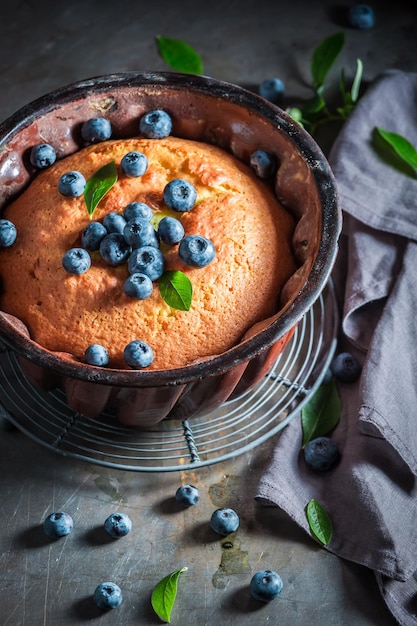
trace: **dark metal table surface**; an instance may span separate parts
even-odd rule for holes
[[[389,626],[395,624],[380,596],[372,572],[331,555],[301,531],[280,509],[259,507],[254,500],[257,484],[278,440],[279,432],[252,449],[214,464],[171,471],[146,472],[110,467],[63,455],[45,447],[2,419],[0,438],[0,494],[1,498],[0,567],[0,623],[5,626],[72,625],[86,623],[119,625],[161,623],[150,607],[150,594],[157,581],[183,565],[189,568],[181,577],[172,624],[221,625],[270,624],[285,626]],[[5,2],[0,5],[0,119],[5,119],[21,106],[52,89],[83,78],[117,71],[168,69],[157,53],[154,38],[156,34],[183,39],[200,51],[208,75],[254,88],[266,77],[279,76],[285,81],[289,100],[309,98],[309,63],[312,49],[326,36],[345,29],[347,42],[339,61],[352,76],[357,56],[363,60],[366,82],[388,67],[416,71],[416,2],[374,3],[378,21],[373,31],[354,31],[341,22],[341,4],[328,0],[318,3],[295,0],[291,2],[175,2],[81,2],[61,3],[37,0]],[[265,567],[278,570],[285,583],[279,600],[260,606],[247,592],[252,572]],[[213,533],[208,524],[213,509],[224,506],[235,508],[241,516],[241,526],[231,542],[225,542]],[[97,611],[90,598],[98,582],[114,579],[124,591],[123,605],[107,614]],[[56,510],[65,510],[74,517],[74,530],[67,538],[50,542],[40,527],[45,516]],[[101,528],[106,517],[116,510],[128,513],[133,523],[132,533],[118,541],[108,539]],[[179,484],[193,482],[202,493],[198,505],[185,510],[175,504],[174,495]]]

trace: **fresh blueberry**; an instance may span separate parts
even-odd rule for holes
[[[125,240],[122,234],[116,232],[107,234],[102,240],[99,248],[102,259],[108,264],[112,266],[117,266],[123,264],[128,258],[131,252],[131,249],[129,245]]]
[[[109,121],[105,118],[101,117],[97,117],[88,120],[82,124],[81,129],[81,135],[83,140],[88,143],[98,143],[107,140],[111,137],[112,131],[111,125]]]
[[[126,206],[123,213],[126,221],[137,218],[147,220],[152,220],[153,212],[150,206],[144,203],[140,202],[132,202]]]
[[[124,284],[124,292],[130,297],[136,299],[143,300],[149,297],[153,290],[153,283],[150,277],[143,273],[136,272],[130,275],[126,280]]]
[[[347,352],[341,352],[333,360],[330,366],[330,369],[334,377],[343,382],[347,383],[354,382],[360,377],[362,369],[361,366],[354,356]]]
[[[258,90],[260,95],[264,98],[274,103],[278,103],[281,101],[285,91],[285,86],[284,82],[280,79],[275,77],[264,79],[260,84]]]
[[[186,212],[192,209],[195,203],[197,196],[197,192],[194,186],[189,181],[182,179],[175,179],[166,184],[163,193],[163,200],[168,207],[179,212]]]
[[[9,220],[2,218],[4,219],[0,219],[0,247],[5,248],[10,247],[15,242],[17,235],[17,230],[13,222]]]
[[[271,154],[264,150],[259,149],[254,152],[250,155],[250,164],[252,168],[256,174],[259,178],[265,179],[271,176],[275,172],[276,166],[275,159]]]
[[[175,495],[176,501],[186,506],[190,506],[194,505],[198,502],[199,498],[199,492],[197,488],[191,485],[187,484],[179,487],[177,490]]]
[[[145,246],[133,250],[128,260],[128,270],[130,274],[139,273],[146,274],[153,281],[158,280],[163,274],[165,267],[165,261],[162,252],[157,248],[153,246]]]
[[[126,220],[124,216],[117,212],[110,212],[103,218],[103,223],[108,233],[118,233],[123,234],[123,231],[126,224]]]
[[[169,245],[173,245],[179,242],[184,236],[184,229],[181,222],[178,219],[168,216],[163,218],[159,223],[158,228],[158,233],[160,237],[163,242]]]
[[[369,5],[359,3],[349,8],[348,15],[348,21],[351,26],[358,29],[364,30],[373,28],[375,24],[375,16],[373,8]]]
[[[231,508],[221,508],[214,511],[211,517],[210,524],[212,529],[217,533],[221,535],[225,536],[237,530],[240,522],[238,514]]]
[[[76,275],[81,275],[88,271],[91,265],[91,258],[88,252],[83,248],[72,248],[66,252],[62,259],[62,264],[64,268],[68,273]]]
[[[340,451],[336,442],[332,439],[328,437],[322,436],[311,440],[304,446],[304,457],[308,466],[315,471],[322,472],[330,469],[337,464],[340,459]]]
[[[127,345],[124,350],[124,358],[127,364],[134,369],[140,369],[148,367],[153,362],[154,356],[152,348],[146,343],[142,341],[138,340],[134,340]]]
[[[105,520],[104,525],[105,530],[111,537],[116,538],[124,537],[130,532],[132,528],[132,524],[131,520],[127,514],[117,512],[112,514]]]
[[[50,166],[56,161],[56,152],[54,148],[50,144],[43,143],[35,145],[31,148],[30,155],[30,162],[35,168],[42,169],[48,168]]]
[[[58,184],[58,188],[60,193],[66,197],[70,197],[72,198],[81,196],[84,192],[86,181],[84,176],[80,172],[76,171],[70,171],[63,174],[60,178]]]
[[[257,600],[265,602],[268,602],[274,599],[281,593],[283,586],[283,582],[279,574],[269,569],[265,569],[256,572],[252,577],[250,583],[250,594]]]
[[[44,531],[49,537],[57,538],[65,536],[71,533],[73,529],[73,521],[72,517],[68,514],[64,512],[54,512],[47,517],[44,521],[43,526]]]
[[[92,344],[86,349],[84,357],[85,362],[91,365],[104,367],[108,365],[109,361],[109,354],[107,349],[103,346],[99,344]]]
[[[148,165],[148,160],[145,154],[135,151],[131,151],[123,156],[121,163],[121,169],[124,174],[128,177],[138,177],[143,175],[147,171]]]
[[[93,600],[96,606],[102,609],[110,610],[118,607],[121,603],[123,599],[122,591],[118,585],[112,582],[104,582],[99,584],[95,590],[93,596]]]
[[[193,267],[203,267],[209,264],[215,258],[215,247],[211,240],[198,235],[189,235],[181,240],[178,251],[180,259],[188,266]]]
[[[151,111],[142,116],[139,123],[139,129],[142,135],[148,138],[161,139],[170,135],[172,130],[172,119],[168,113],[159,109]]]
[[[132,248],[139,248],[150,245],[155,240],[155,232],[153,226],[148,219],[134,218],[126,223],[123,231],[123,235],[128,244],[132,246]]]
[[[92,251],[98,250],[102,239],[106,236],[108,232],[105,226],[99,222],[95,221],[89,223],[83,230],[81,236],[81,245],[86,249]]]

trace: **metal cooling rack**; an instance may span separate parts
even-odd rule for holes
[[[43,392],[34,387],[25,377],[14,354],[5,348],[0,354],[0,417],[5,418],[33,440],[61,454],[117,469],[152,472],[192,469],[220,462],[237,456],[261,444],[284,428],[308,400],[320,384],[328,368],[335,351],[338,319],[334,289],[331,281],[318,300],[300,322],[290,342],[275,363],[271,371],[256,387],[237,399],[225,403],[220,409],[201,417],[179,422],[166,420],[149,430],[137,430],[121,426],[111,413],[104,413],[98,421],[74,412],[66,403],[64,394],[59,390]]]

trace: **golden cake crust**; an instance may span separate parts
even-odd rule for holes
[[[2,310],[19,318],[26,324],[33,340],[50,350],[70,353],[82,361],[89,344],[100,343],[109,350],[111,367],[127,368],[123,358],[124,347],[135,338],[145,341],[153,348],[155,357],[150,369],[163,369],[179,367],[223,352],[236,344],[253,324],[277,312],[281,288],[296,269],[291,242],[295,224],[293,218],[278,202],[268,186],[257,178],[249,168],[232,156],[215,146],[169,136],[161,140],[138,139],[112,140],[85,148],[38,174],[27,189],[6,210],[4,216],[16,225],[18,236],[13,247],[0,251],[2,290],[0,305]],[[123,284],[128,275],[127,264],[113,268],[103,262],[98,252],[91,252],[92,266],[84,275],[70,275],[62,267],[62,258],[68,249],[79,246],[82,230],[92,220],[101,221],[109,211],[123,212],[124,207],[132,201],[146,202],[153,209],[155,225],[162,216],[169,214],[181,219],[186,234],[198,234],[213,240],[217,255],[207,267],[198,269],[186,267],[179,259],[176,246],[166,252],[167,269],[179,269],[189,276],[194,289],[190,311],[175,310],[163,301],[156,283],[150,297],[145,300],[133,300],[124,293]],[[78,170],[88,179],[101,167],[114,159],[119,171],[118,180],[90,217],[83,198],[66,198],[58,192],[58,179],[67,171]],[[185,178],[197,188],[197,203],[189,213],[174,213],[165,206],[162,195],[165,185],[174,178]],[[120,161],[126,153],[133,150],[145,153],[150,164],[142,177],[128,178],[120,172]]]

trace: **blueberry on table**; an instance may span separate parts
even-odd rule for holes
[[[340,451],[336,442],[329,437],[323,436],[310,440],[304,447],[304,457],[307,464],[312,470],[319,472],[327,471],[336,465],[340,459]]]
[[[131,248],[125,240],[123,235],[120,233],[108,233],[102,240],[99,248],[102,259],[108,264],[112,266],[117,266],[123,264],[128,258],[131,252]]]
[[[95,221],[89,223],[83,230],[81,236],[81,245],[86,249],[92,251],[98,250],[101,242],[104,237],[108,234],[106,227],[100,222]]]
[[[116,512],[111,514],[104,522],[104,529],[111,537],[116,538],[124,537],[131,531],[132,527],[132,523],[130,518],[127,514],[123,513]]]
[[[69,274],[78,275],[85,274],[83,273],[87,272],[91,265],[91,258],[88,252],[83,248],[72,248],[66,252],[62,259],[62,264],[64,268]]]
[[[86,181],[84,176],[79,172],[74,170],[64,173],[59,180],[58,185],[59,192],[66,197],[74,198],[83,195],[86,184]]]
[[[30,155],[30,162],[35,168],[40,169],[45,169],[52,165],[56,160],[57,155],[55,149],[49,144],[45,143],[41,143],[36,145],[31,148]]]
[[[267,569],[256,572],[253,576],[250,582],[250,594],[257,600],[265,602],[268,602],[274,599],[281,593],[283,586],[283,582],[279,574],[274,571]]]
[[[334,377],[343,382],[349,383],[354,382],[360,377],[362,369],[361,366],[355,357],[348,352],[342,352],[335,356],[330,366],[330,369]]]
[[[169,114],[163,110],[158,109],[150,111],[141,117],[139,124],[140,133],[146,138],[161,139],[170,135],[172,130],[172,120]]]
[[[148,367],[153,362],[154,356],[152,348],[144,341],[134,340],[124,348],[124,360],[132,369],[140,369]]]
[[[64,512],[54,512],[47,517],[44,521],[43,526],[44,532],[49,536],[53,538],[57,538],[65,536],[71,533],[73,529],[73,521],[72,517],[68,514]]]
[[[194,505],[198,502],[199,498],[199,492],[197,488],[192,485],[187,484],[180,486],[177,490],[175,495],[176,501],[186,506],[190,506]]]
[[[220,508],[213,512],[210,521],[210,525],[212,529],[217,533],[224,536],[236,531],[238,529],[240,522],[238,514],[234,510],[230,508]]]
[[[118,233],[123,234],[123,231],[126,224],[126,220],[124,216],[117,212],[113,211],[107,214],[103,219],[103,224],[106,229],[108,233]]]
[[[153,283],[151,279],[146,274],[137,272],[130,275],[126,280],[124,284],[124,291],[128,297],[135,299],[143,300],[149,297],[153,290]]]
[[[109,354],[107,349],[103,346],[99,344],[90,344],[85,351],[84,358],[85,362],[90,365],[99,366],[103,367],[108,365],[109,361]]]
[[[88,120],[82,124],[81,129],[81,135],[83,140],[88,143],[92,144],[101,142],[110,139],[112,132],[111,123],[105,118],[101,117],[97,117]]]
[[[178,212],[189,212],[193,207],[197,198],[197,192],[193,184],[186,180],[179,178],[180,179],[175,179],[168,182],[163,191],[163,200],[168,207]]]
[[[180,241],[178,252],[180,258],[183,263],[190,267],[203,267],[209,264],[215,258],[215,248],[212,241],[204,237],[197,235],[189,235]]]
[[[261,150],[257,150],[250,155],[250,165],[254,171],[257,176],[262,179],[269,178],[275,172],[276,166],[274,157],[269,153],[264,150],[259,149]]]
[[[260,83],[258,90],[259,94],[264,98],[268,100],[273,103],[279,103],[281,100],[285,91],[285,85],[283,81],[279,78],[275,77],[271,77],[264,80]]]
[[[93,600],[97,607],[107,610],[117,608],[121,603],[123,599],[122,591],[118,585],[112,582],[103,582],[98,585],[94,592],[93,596]]]
[[[181,222],[177,219],[173,217],[168,216],[163,218],[158,225],[158,233],[160,237],[163,242],[169,245],[173,245],[180,242],[180,241],[184,236],[184,228]]]
[[[5,248],[9,247],[14,244],[17,236],[17,231],[16,227],[12,221],[2,218],[0,221],[0,247]]]
[[[138,177],[143,175],[147,171],[148,165],[148,160],[145,154],[141,153],[137,151],[131,151],[126,154],[123,157],[120,164],[122,172],[128,177]]]
[[[155,231],[149,220],[145,218],[133,218],[126,223],[123,230],[123,235],[127,243],[135,249],[150,245],[155,237]]]
[[[348,15],[348,20],[350,25],[354,28],[365,30],[373,28],[375,24],[375,16],[373,8],[370,5],[358,3],[349,8]]]
[[[128,270],[130,274],[139,273],[145,274],[153,281],[158,280],[163,274],[165,267],[165,260],[163,254],[157,247],[147,245],[133,250],[128,259]]]
[[[148,220],[152,220],[153,212],[150,206],[145,203],[141,202],[130,202],[124,209],[123,214],[127,222],[133,219],[138,218]]]

